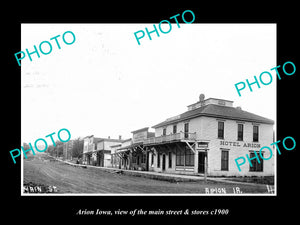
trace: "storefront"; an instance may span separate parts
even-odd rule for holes
[[[195,134],[190,133],[186,135],[183,133],[177,133],[156,137],[151,138],[145,141],[144,144],[149,152],[149,165],[150,163],[149,170],[152,171],[162,172],[179,173],[193,173],[195,169],[195,145],[196,143]]]
[[[114,150],[112,156],[116,162],[120,163],[118,164],[114,163],[114,167],[121,169],[130,169],[130,147],[132,143],[132,139],[131,138],[129,139],[123,140],[120,146],[117,146],[117,148],[114,147]]]

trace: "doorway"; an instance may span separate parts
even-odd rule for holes
[[[205,171],[205,158],[207,157],[207,153],[205,152],[198,152],[198,173],[204,173]]]
[[[165,171],[166,162],[166,158],[164,153],[162,156],[162,170]]]

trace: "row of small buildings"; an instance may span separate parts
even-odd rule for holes
[[[82,161],[83,164],[133,170],[153,171],[165,173],[196,174],[203,174],[206,172],[208,176],[270,176],[274,175],[274,157],[267,161],[261,160],[259,164],[255,158],[251,161],[253,166],[251,168],[248,162],[241,166],[241,173],[238,169],[234,160],[238,157],[248,155],[253,158],[256,150],[258,156],[260,148],[264,146],[268,146],[274,142],[274,134],[273,129],[274,121],[266,118],[243,110],[239,107],[233,107],[233,101],[214,98],[205,99],[204,95],[201,94],[198,102],[189,105],[187,110],[181,114],[167,119],[153,126],[156,132],[150,132],[148,126],[131,132],[133,137],[125,140],[120,137],[117,139],[95,137],[94,135],[88,136],[84,138]]]

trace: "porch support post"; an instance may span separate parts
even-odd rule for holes
[[[157,155],[157,151],[155,147],[154,146],[150,148],[150,151],[155,155]]]
[[[196,143],[195,141],[194,144],[192,146],[187,142],[189,141],[184,141],[187,145],[193,152],[194,153],[196,153],[194,148]]]
[[[142,148],[141,145],[136,146],[144,153],[146,150],[143,146]]]

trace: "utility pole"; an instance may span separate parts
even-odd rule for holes
[[[207,155],[207,150],[205,150],[205,154],[206,152],[204,159],[205,168],[204,171],[204,180],[206,184],[207,181],[207,172],[208,168]]]

